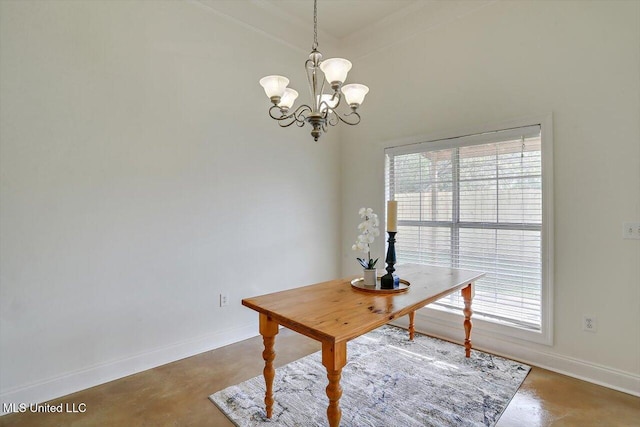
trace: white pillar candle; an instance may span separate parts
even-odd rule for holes
[[[397,201],[387,201],[387,231],[393,232],[397,232]]]

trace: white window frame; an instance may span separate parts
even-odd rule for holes
[[[388,149],[395,154],[415,151],[415,144],[428,145],[429,150],[447,149],[456,146],[451,141],[457,138],[470,136],[481,141],[483,134],[510,129],[539,125],[541,132],[542,192],[542,213],[541,248],[542,254],[541,329],[536,331],[476,316],[472,317],[474,329],[493,335],[497,335],[503,338],[549,345],[553,345],[554,255],[553,244],[554,240],[553,203],[553,123],[552,114],[543,116],[529,117],[441,134],[416,137],[400,141],[393,141],[386,144],[385,155]],[[459,312],[428,306],[419,310],[418,314],[436,325],[459,328],[463,315]],[[382,181],[386,181],[386,171]],[[383,185],[385,195],[387,186]],[[397,239],[403,238],[398,234]]]

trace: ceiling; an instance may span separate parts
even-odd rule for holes
[[[324,33],[336,39],[343,39],[407,7],[420,2],[420,0],[318,0],[318,25]],[[313,0],[261,0],[266,4],[283,14],[307,24],[312,30],[313,22]]]
[[[318,41],[322,52],[329,52],[333,55],[348,55],[350,59],[372,54],[375,50],[387,47],[463,17],[499,0],[318,0]],[[195,0],[213,12],[260,33],[264,36],[304,53],[309,53],[313,39],[313,0]]]

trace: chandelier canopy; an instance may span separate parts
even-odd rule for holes
[[[312,127],[311,134],[316,142],[323,132],[327,132],[328,125],[334,126],[341,122],[351,125],[357,125],[361,119],[357,109],[362,103],[369,90],[367,86],[360,84],[351,84],[343,85],[352,66],[351,62],[342,58],[330,58],[323,61],[322,54],[318,51],[317,32],[317,0],[314,0],[314,39],[311,52],[305,64],[311,97],[310,105],[304,104],[292,110],[295,101],[298,96],[298,91],[287,87],[290,81],[285,76],[273,75],[264,77],[258,81],[273,104],[269,110],[269,116],[276,120],[281,127],[287,127],[295,124],[301,128],[307,121]],[[342,114],[336,110],[344,101],[350,106],[350,112]],[[331,89],[331,93],[323,93],[327,82]]]

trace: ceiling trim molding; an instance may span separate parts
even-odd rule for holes
[[[250,0],[246,1],[228,0],[191,0],[191,2],[201,5],[218,15],[250,30],[254,31],[296,51],[308,54],[311,50],[313,39],[313,27],[299,18],[288,14],[280,9],[273,6],[264,0]],[[338,50],[339,41],[335,38],[319,29],[318,36],[320,49],[334,52]],[[257,10],[257,13],[249,13],[250,9]],[[312,16],[312,9],[309,14]]]
[[[500,0],[416,0],[379,20],[371,23],[357,31],[341,39],[332,36],[322,29],[320,20],[319,37],[319,49],[327,57],[343,56],[357,61],[427,32],[460,19]],[[189,0],[200,5],[220,16],[298,52],[305,54],[310,52],[313,39],[313,25],[299,17],[288,13],[282,8],[274,6],[271,0]]]

